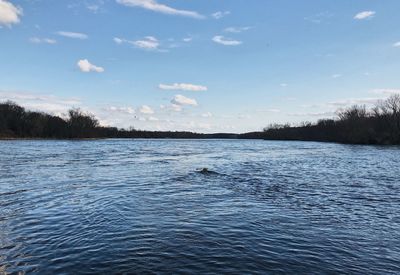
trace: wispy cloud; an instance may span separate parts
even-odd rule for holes
[[[98,13],[99,9],[100,11],[100,6],[98,5],[87,5],[87,9],[92,12],[94,13]]]
[[[168,111],[179,112],[183,111],[182,110],[182,106],[175,104],[171,103],[171,104],[166,106],[164,105],[160,105],[160,109]]]
[[[158,39],[152,36],[147,36],[142,39],[136,40],[129,40],[122,38],[114,37],[113,40],[116,44],[120,44],[127,43],[144,50],[156,51],[160,51],[159,47],[161,43],[160,43]]]
[[[342,74],[333,74],[331,77],[335,79],[342,77]]]
[[[147,50],[157,50],[160,45],[158,39],[152,36],[148,36],[144,38],[144,39],[131,42],[131,44],[132,44],[138,48],[144,49]]]
[[[135,109],[131,107],[122,107],[110,106],[102,109],[109,112],[124,114],[131,115],[135,114]]]
[[[229,11],[218,11],[210,15],[214,18],[217,19],[217,20],[222,18],[226,16],[231,14],[231,12]]]
[[[9,27],[13,24],[16,24],[20,22],[20,18],[23,14],[22,8],[16,6],[10,2],[4,0],[0,0],[0,25],[4,25]]]
[[[115,37],[114,36],[113,41],[118,44],[121,44],[125,42],[127,41],[124,39],[122,39],[117,37]]]
[[[251,29],[253,27],[229,27],[224,29],[225,32],[234,33],[240,33]]]
[[[320,13],[310,16],[303,18],[307,21],[311,22],[315,24],[319,24],[323,22],[323,21],[328,19],[334,16],[334,14],[327,12],[320,12]]]
[[[132,7],[138,7],[156,12],[165,14],[181,16],[194,18],[197,19],[204,19],[205,17],[197,12],[193,11],[176,9],[166,5],[158,3],[158,1],[154,0],[116,0],[116,2],[122,5]]]
[[[395,43],[394,42],[393,47],[399,47],[400,49],[400,41],[399,41]]]
[[[86,73],[90,72],[94,72],[101,73],[105,71],[103,67],[100,67],[90,63],[87,59],[82,59],[77,62],[77,65],[81,71]]]
[[[194,99],[189,98],[182,95],[175,95],[175,96],[171,101],[172,104],[175,105],[181,106],[186,105],[197,106],[198,104],[196,100]]]
[[[170,85],[166,84],[159,84],[159,89],[164,90],[173,90],[178,91],[176,90],[185,91],[206,91],[209,89],[205,86],[197,85],[185,83],[175,83]]]
[[[50,44],[55,44],[58,42],[54,39],[46,38],[43,38],[33,37],[28,40],[32,43],[39,44],[43,43]]]
[[[79,39],[83,40],[88,39],[88,35],[87,35],[83,33],[74,32],[64,31],[58,31],[57,34],[64,37],[75,39]]]
[[[84,3],[86,4],[86,8],[93,13],[95,13],[95,14],[100,12],[103,11],[103,7],[105,3],[105,1],[103,0],[99,0],[92,2],[88,3]]]
[[[244,42],[236,40],[234,40],[229,38],[225,38],[224,36],[217,35],[219,36],[214,36],[212,40],[216,43],[221,44],[227,46],[237,46],[242,44]]]
[[[363,11],[359,13],[357,13],[354,17],[354,19],[358,20],[362,20],[371,18],[377,13],[374,11]]]

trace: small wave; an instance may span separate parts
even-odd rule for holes
[[[29,191],[25,189],[21,189],[23,190],[18,190],[10,192],[8,192],[0,193],[0,196],[8,196],[17,194]]]

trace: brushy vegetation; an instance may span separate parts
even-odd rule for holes
[[[272,125],[264,129],[264,132],[243,134],[249,138],[261,138],[271,140],[292,140],[315,141],[323,141],[353,144],[387,144],[400,145],[400,95],[393,95],[386,100],[379,102],[374,108],[367,110],[365,106],[353,106],[344,110],[338,111],[338,118],[334,119],[323,119],[314,124],[310,123],[304,123],[300,126],[280,125]]]
[[[304,123],[300,126],[280,125],[274,124],[264,129],[264,131],[241,134],[220,133],[216,134],[203,134],[188,132],[160,132],[118,129],[114,127],[102,127],[93,115],[85,113],[78,109],[70,110],[66,119],[39,112],[28,111],[12,102],[0,103],[0,138],[43,138],[66,139],[95,138],[230,138],[253,139],[283,140],[322,141],[355,144],[387,144],[400,145],[400,95],[394,95],[386,100],[379,102],[374,108],[367,110],[365,106],[355,106],[339,111],[337,119],[326,119],[320,120],[316,123]]]

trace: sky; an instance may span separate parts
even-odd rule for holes
[[[338,109],[357,104],[373,105],[378,101],[400,91],[400,0],[339,0],[335,1],[313,0],[84,0],[77,1],[31,0],[0,0],[0,101],[11,100],[31,110],[38,110],[62,116],[71,108],[80,108],[95,115],[102,125],[149,130],[180,130],[202,132],[238,132],[257,131],[272,123],[296,123],[334,117]]]

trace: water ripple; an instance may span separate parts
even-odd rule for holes
[[[0,141],[0,273],[78,274],[109,273],[168,273],[299,274],[343,273],[348,274],[400,274],[400,147],[357,146],[316,143],[219,140],[100,140],[93,141]]]

